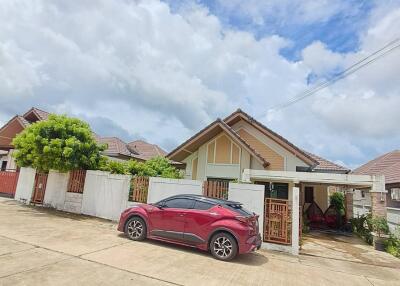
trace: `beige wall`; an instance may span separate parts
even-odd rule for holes
[[[250,168],[251,155],[245,150],[239,146],[235,145],[239,150],[239,157],[237,161],[232,154],[232,160],[229,160],[229,163],[208,163],[209,156],[208,153],[209,147],[208,149],[209,143],[213,143],[215,139],[221,138],[222,133],[221,133],[204,144],[195,152],[187,157],[182,162],[186,164],[185,175],[185,179],[190,179],[194,178],[192,174],[193,168],[193,163],[195,158],[197,158],[197,174],[195,177],[196,180],[204,181],[208,178],[219,178],[234,179],[240,180],[243,170]],[[215,154],[215,158],[219,158],[217,154]],[[228,145],[228,142],[224,142],[225,145]],[[238,160],[238,164],[233,164],[237,162]],[[216,162],[220,162],[217,159]],[[217,148],[215,151],[219,150]],[[225,139],[222,141],[226,141]]]
[[[232,126],[234,130],[238,132],[242,129],[259,140],[261,142],[268,146],[271,150],[283,158],[283,171],[296,171],[296,166],[308,167],[308,165],[303,161],[274,141],[246,122],[244,121],[240,121]],[[261,164],[254,163],[252,169],[257,169],[262,170],[264,169]],[[266,158],[267,161],[272,159]]]

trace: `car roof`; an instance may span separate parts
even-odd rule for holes
[[[242,203],[234,201],[227,200],[214,198],[210,198],[202,195],[188,194],[183,194],[181,195],[176,195],[163,199],[163,201],[166,200],[178,198],[195,199],[195,200],[204,201],[214,204],[227,205],[242,205]]]

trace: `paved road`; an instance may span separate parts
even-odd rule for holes
[[[400,269],[396,263],[373,265],[341,258],[338,254],[321,257],[314,254],[295,257],[277,253],[263,251],[240,257],[232,263],[226,263],[215,260],[207,254],[199,251],[156,242],[133,242],[126,239],[115,230],[116,224],[107,221],[39,208],[23,206],[11,200],[0,198],[0,285],[183,285],[341,285],[400,285]],[[379,259],[390,262],[392,258],[384,255]]]

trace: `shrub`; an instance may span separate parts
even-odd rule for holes
[[[126,164],[127,163],[118,161],[110,160],[108,159],[104,165],[100,168],[103,171],[107,171],[113,174],[126,174],[128,173],[127,171]]]
[[[156,177],[171,178],[182,178],[182,175],[179,170],[172,166],[168,159],[161,157],[157,157],[144,162],[140,162],[132,160],[123,162],[108,160],[101,166],[100,170],[107,171],[117,174],[130,174],[134,176]]]
[[[372,232],[373,230],[371,221],[372,219],[371,214],[366,214],[368,215],[364,215],[357,217],[359,218],[354,218],[350,219],[351,225],[354,233],[355,232],[356,233],[362,238],[369,244],[372,245],[373,243],[373,237]]]
[[[396,257],[400,258],[400,228],[398,227],[394,233],[390,235],[389,239],[384,242],[385,244],[385,250],[389,253]]]
[[[383,234],[388,234],[389,232],[389,227],[387,221],[388,220],[384,217],[373,217],[371,221],[373,231],[377,233],[379,238]]]
[[[342,216],[345,214],[345,198],[343,193],[339,192],[334,192],[330,197],[330,205],[333,205],[336,211]]]

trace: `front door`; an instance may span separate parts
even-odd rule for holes
[[[161,203],[160,207],[156,207],[150,214],[150,219],[152,228],[150,232],[150,235],[166,239],[178,241],[182,241],[183,237],[185,222],[185,218],[187,213],[192,207],[194,203],[194,200],[185,198],[175,198],[166,200]]]

